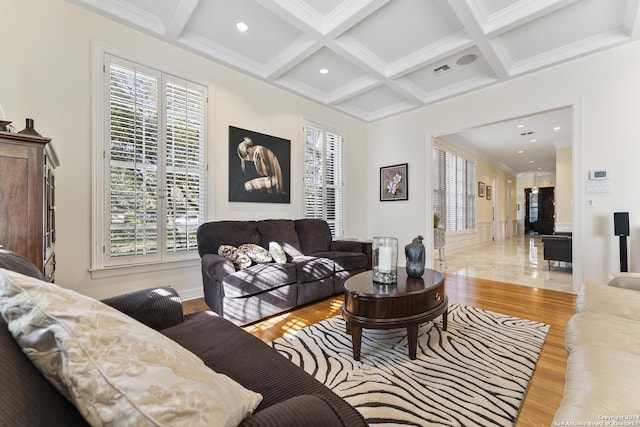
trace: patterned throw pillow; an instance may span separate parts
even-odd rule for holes
[[[243,269],[252,266],[252,260],[245,254],[240,252],[236,247],[229,245],[221,245],[218,249],[218,255],[222,256],[226,258],[232,262],[237,269]]]
[[[253,412],[262,399],[261,395],[245,388],[227,376],[215,372],[206,366],[201,359],[167,337],[101,302],[68,289],[8,270],[0,269],[0,311],[16,341],[38,369],[60,392],[72,402],[91,425],[139,426],[164,426],[207,425],[236,426]]]
[[[247,255],[253,262],[258,263],[268,263],[273,261],[272,257],[268,251],[262,247],[258,245],[254,244],[243,244],[238,247],[238,252]]]
[[[276,263],[286,263],[287,261],[287,257],[281,245],[276,242],[270,242],[269,245],[269,251],[272,257]]]

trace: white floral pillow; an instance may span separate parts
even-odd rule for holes
[[[100,302],[67,289],[4,269],[0,269],[0,312],[7,322],[11,333],[27,355],[49,381],[76,406],[91,425],[126,425],[145,426],[208,425],[235,426],[252,413],[262,399],[262,395],[246,389],[228,377],[211,370],[196,356],[168,338],[122,313]]]
[[[287,257],[281,245],[276,242],[270,242],[269,245],[269,251],[272,257],[276,263],[286,263],[287,261]]]

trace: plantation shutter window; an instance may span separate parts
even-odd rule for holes
[[[304,218],[313,218],[326,220],[334,237],[342,236],[344,232],[343,227],[343,137],[337,133],[320,126],[307,123],[304,127],[305,147],[304,196]]]
[[[204,143],[205,99],[201,91],[190,87],[189,82],[172,79],[167,82],[166,133],[166,178],[165,183],[166,193],[167,219],[165,223],[167,232],[166,249],[170,252],[197,250],[196,232],[198,225],[204,222],[204,190],[205,174]]]
[[[468,160],[454,153],[440,147],[434,146],[433,151],[433,211],[441,215],[441,220],[447,231],[471,229],[475,228],[475,164]]]
[[[108,266],[169,260],[178,255],[197,254],[196,229],[205,219],[205,158],[206,88],[190,82],[106,53],[104,70],[105,76],[106,110],[104,152],[104,218],[109,223],[105,227],[102,265]]]
[[[109,109],[110,113],[109,128],[110,139],[109,154],[109,187],[110,229],[109,238],[110,256],[143,255],[157,253],[157,202],[158,114],[158,76],[141,70],[133,65],[123,66],[115,63],[110,66],[109,91]]]

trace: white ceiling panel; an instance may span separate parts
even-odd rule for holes
[[[199,2],[186,26],[185,30],[190,34],[195,34],[207,40],[261,64],[267,64],[281,52],[285,50],[303,34],[285,20],[265,9],[253,0],[233,0],[233,7],[228,7],[230,2],[226,0],[208,0]],[[244,22],[249,28],[245,33],[241,32],[235,27],[238,22]]]
[[[354,82],[362,77],[362,70],[336,53],[327,48],[322,48],[292,68],[281,77],[280,81],[285,80],[290,83],[294,81],[318,92],[318,96],[328,96],[347,85]],[[324,67],[327,71],[326,75],[319,72]]]
[[[558,50],[565,50],[567,54],[572,55],[571,50],[586,44],[598,45],[598,43],[607,43],[607,39],[615,40],[619,36],[631,33],[625,24],[625,14],[627,10],[628,0],[584,0],[573,4],[516,28],[498,37],[513,63],[539,56],[543,57]],[[578,23],[569,25],[570,21]]]
[[[427,46],[432,45],[463,29],[461,24],[449,6],[447,0],[394,0],[376,11],[345,33],[379,58],[386,64],[390,64]],[[402,43],[397,42],[402,39]]]
[[[462,90],[468,90],[468,84],[483,85],[496,80],[496,77],[492,70],[484,59],[478,49],[474,47],[460,52],[428,66],[410,73],[405,77],[418,88],[425,92],[425,96],[436,93],[443,94],[450,93],[451,95],[458,93]],[[475,57],[476,58],[473,62],[466,64],[466,60],[471,60]],[[440,73],[435,70],[447,68]]]

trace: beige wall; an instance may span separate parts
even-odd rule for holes
[[[41,134],[52,138],[61,161],[57,174],[57,283],[96,297],[103,297],[126,291],[159,284],[173,284],[184,296],[191,297],[202,293],[199,262],[190,267],[92,280],[89,272],[90,262],[92,132],[91,125],[91,46],[94,39],[167,71],[207,85],[209,89],[208,181],[210,188],[208,200],[210,220],[223,219],[299,218],[302,214],[302,125],[305,118],[344,130],[346,137],[346,235],[367,237],[366,191],[368,176],[366,163],[365,124],[359,121],[234,71],[103,18],[62,0],[1,0],[4,19],[0,29],[0,37],[4,42],[3,60],[0,69],[0,103],[18,130],[23,129],[25,117],[35,118],[35,127]],[[228,203],[227,199],[228,125],[240,127],[292,140],[291,204]]]
[[[556,183],[555,190],[556,212],[556,231],[572,231],[573,225],[573,205],[572,201],[573,197],[572,162],[572,148],[560,148],[556,150]]]

